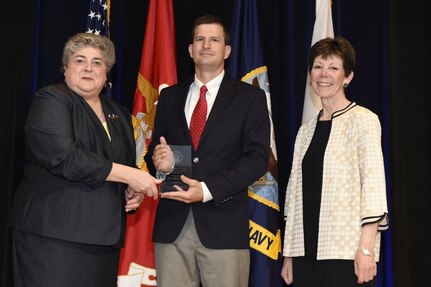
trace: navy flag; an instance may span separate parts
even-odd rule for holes
[[[249,287],[271,287],[284,286],[280,274],[282,262],[280,224],[280,211],[278,199],[277,170],[277,158],[273,125],[272,120],[270,94],[267,68],[264,64],[260,37],[257,5],[256,0],[236,0],[231,25],[231,41],[232,49],[229,66],[229,72],[233,76],[264,90],[267,97],[268,111],[271,122],[271,143],[270,163],[267,173],[249,187],[249,209],[250,219],[249,232],[251,261]]]

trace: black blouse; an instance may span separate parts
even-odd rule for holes
[[[318,121],[311,143],[303,159],[302,166],[303,194],[303,217],[305,248],[305,256],[311,256],[316,257],[317,253],[317,248],[320,210],[322,186],[323,166],[324,156],[330,133],[332,121]]]

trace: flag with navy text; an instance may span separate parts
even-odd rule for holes
[[[235,0],[230,33],[232,49],[229,66],[229,71],[234,77],[239,78],[243,81],[261,88],[266,93],[269,117],[271,121],[271,143],[270,162],[268,170],[260,179],[250,186],[248,190],[249,198],[249,235],[251,260],[249,286],[254,287],[274,287],[283,286],[282,279],[280,275],[282,260],[281,249],[280,214],[277,178],[277,157],[274,132],[272,121],[270,93],[267,67],[264,62],[260,36],[258,16],[258,9],[256,0]]]

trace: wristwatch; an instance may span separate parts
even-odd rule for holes
[[[158,171],[156,171],[156,178],[158,179],[165,180],[167,175],[171,174],[169,173],[171,172],[167,173]]]
[[[157,170],[156,173],[156,178],[158,179],[165,180],[167,175],[169,175],[173,170],[175,166],[175,160],[172,165],[171,170],[168,172],[162,172]]]
[[[358,249],[359,250],[366,256],[374,256],[374,253],[370,252],[368,249],[362,248],[359,246]]]

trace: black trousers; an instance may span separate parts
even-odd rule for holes
[[[314,257],[293,257],[293,285],[296,287],[355,287],[359,286],[364,287],[375,287],[375,279],[363,284],[357,284],[357,277],[354,272],[354,260],[318,260]]]
[[[13,230],[13,265],[14,287],[111,287],[115,287],[117,280],[117,273],[120,250],[109,246],[102,246],[70,242],[36,235],[29,233]]]

